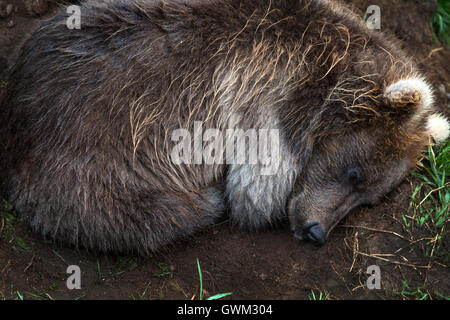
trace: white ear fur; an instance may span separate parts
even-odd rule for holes
[[[424,79],[417,77],[410,77],[412,78],[403,79],[396,82],[388,86],[385,90],[384,97],[393,105],[401,105],[407,103],[411,103],[419,106],[421,108],[417,111],[421,113],[427,110],[432,106],[433,102],[433,92],[431,87]]]
[[[449,137],[450,133],[450,125],[447,119],[443,116],[439,114],[432,114],[428,117],[427,124],[427,129],[429,133],[434,139],[436,143],[440,143],[447,139]]]

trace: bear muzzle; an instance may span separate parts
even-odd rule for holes
[[[309,222],[301,226],[297,227],[296,228],[294,232],[294,237],[300,240],[305,240],[309,241],[318,246],[320,246],[324,244],[326,239],[326,233],[325,233],[323,228],[320,224],[319,222]]]

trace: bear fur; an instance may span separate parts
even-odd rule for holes
[[[25,44],[9,81],[7,95],[0,107],[1,139],[0,181],[5,195],[35,231],[63,243],[100,251],[148,253],[211,224],[228,212],[233,223],[243,228],[258,229],[288,217],[295,236],[322,242],[327,233],[355,206],[374,203],[398,184],[415,165],[433,133],[442,141],[449,134],[436,129],[436,117],[445,128],[447,121],[434,113],[432,90],[411,60],[387,36],[367,28],[357,16],[340,4],[323,0],[194,0],[103,0],[84,2],[81,6],[81,29],[67,29],[68,14],[63,11],[42,25]],[[174,163],[171,154],[176,143],[172,138],[174,130],[182,128],[194,133],[195,122],[200,122],[203,129],[277,129],[280,135],[279,160],[271,174],[262,174],[262,164],[230,163]],[[311,227],[320,225],[321,231],[308,233]]]

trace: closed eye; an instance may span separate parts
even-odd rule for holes
[[[362,181],[361,173],[359,169],[355,167],[351,167],[353,168],[349,168],[346,174],[346,178],[349,184],[350,184],[356,188],[358,189]]]

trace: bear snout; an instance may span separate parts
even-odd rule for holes
[[[305,240],[309,241],[318,246],[320,246],[324,244],[326,239],[326,235],[323,228],[320,224],[319,222],[309,222],[305,224],[296,228],[294,233],[294,237],[300,240]]]

